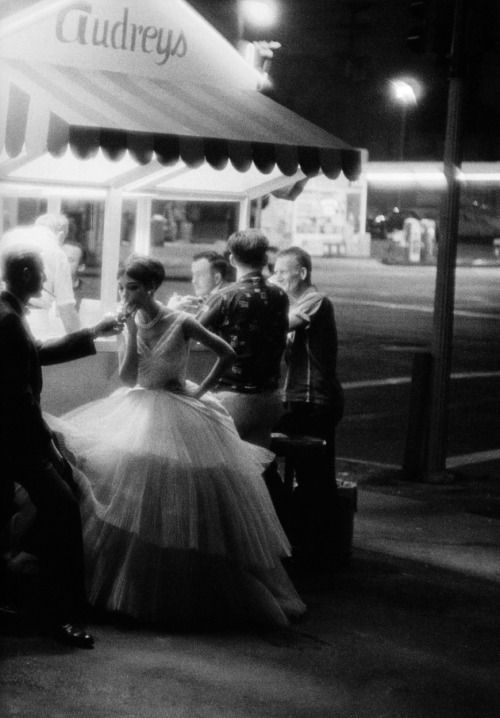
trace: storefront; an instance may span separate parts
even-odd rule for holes
[[[88,252],[95,267],[95,279],[88,291],[98,313],[116,308],[116,273],[121,256],[133,250],[154,253],[169,262],[168,234],[173,228],[167,203],[224,203],[229,223],[247,227],[251,201],[319,174],[333,184],[340,176],[355,182],[361,170],[361,153],[258,92],[259,73],[247,64],[235,49],[183,0],[103,0],[81,3],[64,0],[43,0],[2,18],[0,26],[0,232],[20,222],[30,222],[38,213],[65,211],[72,220],[72,230]],[[188,216],[174,218],[176,240],[191,240]]]
[[[309,179],[303,187],[298,182],[298,195],[291,201],[278,191],[268,198],[261,214],[261,225],[273,245],[279,248],[283,248],[292,244],[303,248],[313,256],[324,257],[370,257],[370,235],[365,231],[366,225],[367,187],[364,176],[350,182],[343,174],[334,183],[322,175]]]

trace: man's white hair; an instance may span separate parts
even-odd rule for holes
[[[62,231],[64,234],[64,238],[68,231],[69,225],[69,219],[63,214],[47,213],[39,216],[35,221],[35,225],[49,228],[57,237]]]

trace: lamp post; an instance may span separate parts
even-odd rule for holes
[[[399,154],[398,158],[400,162],[404,161],[407,129],[407,117],[409,108],[417,105],[417,86],[414,81],[410,82],[402,79],[390,80],[390,86],[393,99],[401,106],[401,126],[400,131]],[[401,191],[399,188],[398,193],[398,205],[400,208],[401,202]]]
[[[237,48],[247,62],[260,71],[261,79],[260,90],[269,86],[269,68],[275,50],[281,47],[279,42],[262,39],[264,32],[276,25],[278,18],[278,5],[276,0],[236,0],[237,26]],[[262,197],[256,197],[255,202],[254,227],[260,227],[262,208]]]

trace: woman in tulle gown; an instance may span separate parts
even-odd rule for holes
[[[164,268],[157,260],[132,255],[119,275],[119,290],[127,315],[120,356],[120,376],[125,385],[107,397],[87,404],[59,418],[49,418],[73,467],[80,491],[89,601],[96,606],[143,620],[173,626],[240,622],[286,625],[291,618],[300,616],[306,610],[280,561],[289,554],[289,544],[275,513],[261,474],[273,456],[265,450],[241,440],[228,413],[208,391],[233,356],[233,350],[223,340],[206,330],[189,314],[169,309],[155,300],[154,293],[164,278]],[[185,380],[190,340],[198,341],[216,353],[215,365],[199,386]]]

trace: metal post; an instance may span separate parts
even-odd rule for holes
[[[404,161],[405,151],[406,138],[407,116],[408,109],[406,103],[402,101],[401,108],[401,122],[400,137],[399,156],[399,160],[401,163]],[[398,185],[397,202],[397,206],[401,211],[402,201],[402,191],[401,184]]]
[[[433,354],[427,468],[424,480],[439,481],[446,478],[446,466],[449,390],[452,347],[455,277],[460,191],[458,174],[461,166],[462,138],[462,115],[464,95],[465,18],[466,0],[455,0],[452,50],[451,57],[444,159],[444,172],[447,183],[447,191],[441,214],[441,232],[438,248],[434,311],[432,352]]]
[[[400,137],[399,160],[402,162],[404,159],[405,153],[406,137],[407,115],[408,109],[406,103],[401,103],[401,124]]]
[[[409,412],[409,416],[403,462],[403,474],[406,479],[419,481],[426,468],[425,464],[427,451],[428,431],[428,418],[430,398],[430,381],[432,365],[432,356],[430,351],[415,351],[413,357]]]

